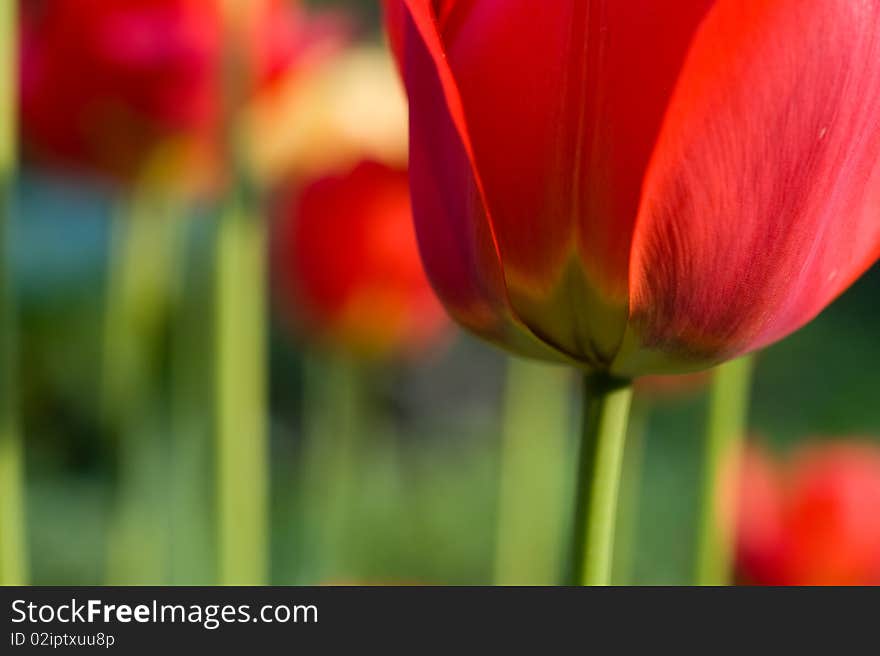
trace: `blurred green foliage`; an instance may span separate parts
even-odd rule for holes
[[[113,440],[100,426],[98,407],[105,266],[112,196],[107,190],[29,174],[19,185],[20,212],[14,227],[14,255],[22,296],[22,386],[27,454],[29,532],[34,584],[98,584],[105,578],[109,522],[119,481]],[[393,430],[359,446],[354,495],[337,568],[329,580],[379,582],[486,583],[491,579],[498,483],[498,433],[504,358],[498,351],[462,335],[450,349],[419,363],[376,371],[370,387],[371,401]],[[759,356],[750,425],[754,435],[781,451],[807,439],[880,435],[880,378],[876,366],[880,360],[880,269],[875,268],[812,324]],[[646,585],[688,582],[699,476],[700,443],[705,417],[705,396],[700,394],[654,407],[649,418],[635,553],[635,581]],[[271,338],[272,516],[272,583],[283,584],[311,581],[302,556],[302,503],[297,482],[302,443],[302,346],[276,322]],[[208,301],[206,224],[201,218],[191,219],[191,299]],[[158,536],[168,529],[173,508],[166,508],[153,529]],[[158,490],[168,487],[170,472],[160,469],[154,484]],[[156,352],[163,358],[166,337],[160,336]]]

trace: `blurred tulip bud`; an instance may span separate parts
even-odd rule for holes
[[[774,585],[880,585],[880,446],[848,442],[812,446],[802,450],[785,466],[777,466],[765,453],[753,451],[744,459],[740,481],[738,537],[738,568],[745,582]]]
[[[348,173],[322,178],[294,194],[283,203],[277,220],[273,253],[275,264],[277,297],[284,312],[294,320],[299,330],[321,345],[366,357],[382,357],[413,354],[437,343],[448,330],[448,320],[422,270],[412,224],[406,171],[373,162],[362,162]]]

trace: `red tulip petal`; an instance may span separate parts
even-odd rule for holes
[[[592,2],[557,0],[552,11],[532,0],[472,1],[444,3],[448,8],[439,21],[452,72],[458,84],[505,266],[531,280],[557,277],[578,231],[585,263],[603,291],[626,297],[631,230],[637,214],[642,179],[692,33],[712,1],[682,3],[672,12],[664,1]]]
[[[407,15],[408,11],[404,0],[383,0],[384,22],[390,46],[402,74],[402,62],[404,55],[404,49],[405,35],[407,28]]]
[[[617,367],[621,372],[661,369],[672,361],[704,364],[758,348],[788,334],[810,320],[880,256],[880,1],[831,0],[754,2],[719,0],[698,32],[676,90],[645,182],[644,196],[634,237],[630,276],[632,332]],[[646,350],[634,353],[634,343]]]
[[[455,84],[443,63],[444,57],[425,2],[411,2],[405,16],[399,12],[403,4],[388,3],[393,30],[392,41],[400,57],[410,99],[410,176],[415,222],[424,264],[435,289],[456,320],[481,336],[528,355],[558,359],[554,352],[540,342],[517,320],[510,307],[492,230],[484,205],[478,179],[475,175]]]
[[[638,208],[642,178],[691,36],[713,0],[695,1],[673,11],[657,0],[588,3],[560,0],[551,12],[529,0],[431,2],[427,0],[410,0],[406,4],[435,40],[433,52],[459,132],[469,144],[501,260],[509,297],[518,315],[541,337],[578,360],[609,362],[621,339],[625,327],[630,239]],[[398,1],[389,12],[393,43],[400,52],[400,9],[404,3]]]
[[[573,356],[589,361],[608,362],[616,351],[625,327],[630,244],[643,178],[667,104],[692,34],[713,0],[691,1],[673,11],[657,0],[587,3],[574,0],[557,0],[552,11],[531,0],[465,1],[435,3],[433,15],[461,101],[500,254],[511,303],[523,320],[545,339]]]

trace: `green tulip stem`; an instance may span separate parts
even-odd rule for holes
[[[218,574],[221,585],[264,585],[269,580],[269,448],[267,418],[268,354],[267,349],[268,225],[261,213],[260,194],[249,174],[243,118],[252,73],[245,38],[248,9],[252,4],[244,0],[230,0],[223,5],[225,26],[225,59],[222,72],[225,134],[225,162],[230,178],[226,201],[220,213],[215,245],[215,383],[216,477],[218,536]]]
[[[347,576],[344,548],[351,538],[352,505],[355,501],[359,463],[363,457],[364,438],[374,437],[375,419],[368,408],[366,372],[363,367],[344,355],[307,356],[304,366],[304,440],[301,458],[301,471],[305,557],[303,577],[311,583],[321,583]]]
[[[629,418],[623,460],[615,534],[615,545],[613,569],[613,581],[615,585],[628,585],[633,583],[638,537],[641,483],[645,454],[645,440],[649,416],[652,408],[652,403],[636,394]]]
[[[20,432],[16,386],[17,357],[16,338],[16,322],[17,312],[8,238],[12,211],[12,193],[17,155],[16,128],[17,24],[17,2],[8,1],[0,3],[0,585],[26,584],[28,577],[28,569],[25,530],[24,461],[22,437]]]
[[[266,337],[266,224],[258,217],[250,215],[241,200],[232,200],[220,218],[216,246],[215,338],[216,342],[216,399],[218,524],[219,538],[218,551],[220,583],[224,585],[262,585],[268,581],[268,445],[266,419],[267,368]]]
[[[177,201],[156,196],[149,186],[135,188],[112,221],[104,315],[103,367],[101,385],[101,417],[107,433],[117,441],[119,484],[111,522],[106,567],[106,583],[113,585],[162,584],[168,572],[167,500],[165,480],[167,469],[166,441],[160,402],[161,378],[159,347],[170,309],[175,245],[181,220]]]
[[[627,424],[632,395],[632,383],[603,376],[585,377],[584,414],[583,430],[579,458],[572,541],[571,585],[608,585],[611,581],[615,519]]]
[[[495,583],[499,585],[550,585],[557,582],[562,551],[564,476],[568,445],[568,412],[570,405],[571,371],[567,368],[511,357],[508,362],[503,403],[499,497],[495,566]]]
[[[200,267],[201,259],[194,262],[190,257],[195,241],[191,232],[197,226],[195,220],[176,221],[179,234],[172,278],[177,282],[173,291],[174,305],[170,330],[170,425],[171,563],[171,585],[209,585],[214,582],[213,467],[211,415],[206,409],[212,407],[210,322],[205,326],[204,317],[210,316],[211,294],[206,292],[207,278]]]
[[[731,580],[733,552],[733,531],[722,521],[721,512],[728,471],[735,471],[736,459],[746,436],[750,387],[753,365],[752,358],[746,357],[720,365],[715,371],[711,390],[708,422],[705,445],[701,502],[697,526],[696,581],[698,585],[727,585]],[[728,514],[732,513],[733,508],[725,508]]]

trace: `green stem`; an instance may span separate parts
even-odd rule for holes
[[[239,199],[231,203],[221,217],[218,228],[216,258],[216,400],[218,520],[219,541],[218,550],[220,584],[227,585],[264,585],[268,578],[268,444],[266,426],[266,261],[266,226],[259,218],[248,214]]]
[[[730,581],[732,569],[733,545],[732,532],[720,520],[720,512],[726,479],[725,472],[734,471],[740,448],[746,436],[750,387],[753,364],[752,358],[744,357],[719,366],[714,373],[705,446],[701,503],[698,526],[696,561],[696,581],[698,585],[727,585]]]
[[[165,585],[169,573],[168,562],[169,538],[168,528],[166,479],[168,464],[159,416],[152,397],[145,390],[145,397],[141,404],[143,411],[127,417],[120,436],[119,453],[119,480],[115,509],[110,525],[105,580],[105,585]]]
[[[203,317],[210,314],[210,293],[205,294],[205,282],[189,265],[190,237],[193,221],[186,220],[175,223],[180,234],[173,277],[177,284],[174,294],[175,301],[171,326],[170,378],[171,524],[171,584],[176,585],[208,585],[212,583],[215,566],[213,555],[213,481],[210,414],[204,410],[211,407],[210,338],[206,333],[211,327],[204,324]]]
[[[584,420],[580,452],[573,528],[571,585],[608,585],[611,580],[611,573],[616,509],[622,458],[632,391],[631,383],[599,376],[585,379]]]
[[[616,585],[628,585],[633,583],[640,511],[639,504],[641,488],[640,484],[644,461],[646,429],[651,408],[651,402],[637,397],[633,402],[629,419],[624,452],[615,536],[615,548],[613,568],[613,580]]]
[[[247,51],[251,3],[246,0],[228,0],[222,4],[225,27],[225,58],[222,69],[225,162],[230,176],[230,192],[220,216],[216,244],[215,343],[216,347],[215,376],[216,471],[219,581],[221,585],[262,585],[269,581],[269,447],[267,431],[267,306],[267,226],[259,212],[258,193],[247,167],[246,140],[241,119],[252,79],[251,60]]]
[[[0,3],[0,585],[25,584],[28,578],[28,569],[25,528],[24,461],[22,437],[20,431],[16,387],[17,363],[16,330],[17,312],[12,267],[8,260],[9,252],[8,235],[12,211],[12,193],[17,155],[16,130],[17,118],[16,87],[17,65],[17,2],[8,1]]]
[[[117,216],[113,217],[107,293],[104,310],[105,328],[101,408],[102,418],[108,434],[116,438],[119,465],[117,493],[109,537],[106,578],[109,584],[162,584],[168,575],[167,486],[167,448],[160,404],[160,358],[157,348],[170,308],[175,237],[180,220],[175,203],[158,200],[146,189],[137,189]]]
[[[158,374],[155,347],[170,309],[175,229],[174,223],[181,218],[164,202],[156,201],[147,190],[136,191],[112,219],[107,287],[104,311],[104,343],[101,406],[104,421],[111,430],[117,430],[135,411]]]
[[[304,504],[304,531],[306,579],[313,583],[323,583],[346,576],[343,548],[348,541],[351,516],[350,512],[355,492],[360,438],[371,431],[372,422],[368,416],[365,400],[362,373],[354,363],[343,357],[308,358],[305,364],[304,393],[305,435],[302,458],[302,475],[303,489],[300,496]]]
[[[28,568],[25,533],[24,459],[22,442],[16,419],[12,412],[11,401],[8,397],[0,403],[0,460],[0,585],[25,585],[28,579]]]
[[[499,585],[551,585],[558,579],[561,553],[560,535],[563,529],[563,514],[564,476],[568,439],[568,411],[570,404],[570,372],[568,368],[543,364],[511,357],[508,361],[502,424],[498,527],[495,560],[495,582]]]

